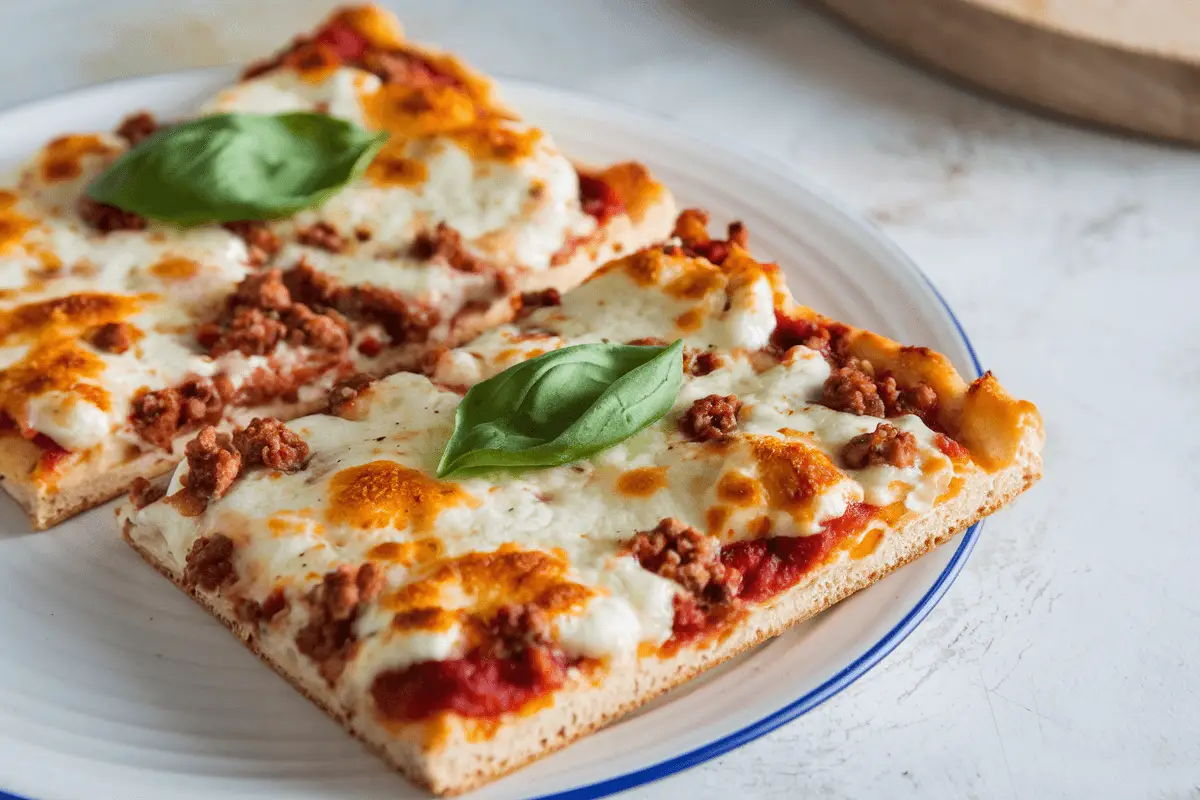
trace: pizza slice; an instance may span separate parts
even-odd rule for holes
[[[261,418],[228,438],[207,427],[187,446],[187,459],[160,492],[140,495],[122,510],[122,535],[145,559],[220,619],[266,662],[406,776],[440,794],[463,791],[545,755],[870,584],[1012,500],[1040,477],[1043,434],[1037,409],[1008,395],[990,373],[967,384],[943,356],[824,318],[792,300],[775,265],[756,262],[746,250],[746,229],[732,225],[728,239],[710,239],[702,213],[683,212],[671,241],[608,263],[578,289],[431,360],[429,375],[349,380],[332,391],[329,411],[286,424]]]
[[[0,196],[0,478],[40,529],[125,491],[136,477],[153,477],[179,461],[181,443],[203,425],[230,426],[264,414],[286,419],[320,408],[332,383],[353,373],[385,374],[419,367],[435,348],[459,343],[513,316],[524,295],[549,296],[577,285],[597,264],[666,236],[674,214],[671,195],[636,162],[592,170],[574,166],[546,133],[522,123],[496,100],[490,83],[450,55],[418,47],[404,38],[394,18],[374,6],[345,9],[211,99],[193,119],[161,124],[145,112],[128,117],[113,134],[64,135],[45,146]]]

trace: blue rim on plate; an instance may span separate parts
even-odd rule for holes
[[[930,589],[898,624],[865,653],[819,687],[756,722],[722,738],[686,753],[645,768],[581,787],[537,797],[531,800],[593,800],[665,778],[715,758],[759,738],[812,710],[847,687],[881,662],[924,620],[948,590],[964,566],[976,543],[983,524],[982,520],[974,524],[965,532],[949,563]],[[935,295],[957,330],[969,354],[977,377],[983,373],[977,354],[959,319],[933,283],[916,265],[904,257],[906,265],[917,272]],[[0,800],[32,800],[24,797],[0,791]]]
[[[983,524],[980,520],[963,533],[961,541],[947,566],[924,596],[895,627],[853,662],[820,686],[754,723],[699,748],[648,767],[581,787],[537,797],[531,800],[593,800],[668,777],[715,758],[763,736],[810,711],[836,695],[876,666],[907,638],[933,609],[948,590],[964,566],[976,543]],[[967,350],[977,377],[984,373],[975,350],[960,321],[931,280],[897,248],[888,248],[908,267],[916,272],[935,295],[953,324]]]
[[[650,766],[583,786],[530,798],[534,800],[595,800],[668,777],[718,757],[753,741],[812,710],[833,697],[870,671],[900,645],[933,610],[961,572],[976,544],[983,525],[982,519],[966,530],[946,567],[920,601],[883,637],[842,670],[821,685],[753,723],[700,747]],[[818,194],[791,166],[743,144],[736,149],[742,157],[785,173],[798,189],[815,197],[831,212],[867,230],[873,243],[883,248],[898,264],[918,277],[934,295],[952,324],[966,350],[977,378],[984,372],[977,353],[961,322],[935,284],[906,253],[879,229],[842,203],[822,192]],[[614,99],[587,97],[590,102],[616,104],[642,116],[668,124],[676,122],[660,112],[634,107]],[[732,148],[712,131],[705,131],[703,136],[689,131],[688,138]]]
[[[535,800],[595,800],[668,777],[720,756],[757,739],[812,710],[836,695],[876,666],[903,642],[933,610],[962,570],[977,542],[984,522],[980,520],[966,530],[946,567],[920,601],[886,634],[851,663],[821,685],[753,723],[711,742],[653,765],[583,786],[531,798]],[[968,355],[976,378],[984,373],[975,348],[954,311],[928,276],[893,242],[873,225],[845,206],[821,192],[814,192],[806,181],[787,165],[743,145],[741,155],[761,163],[768,163],[789,176],[798,189],[816,197],[828,210],[868,231],[874,244],[884,248],[895,261],[918,277],[934,295],[955,329]],[[39,100],[50,101],[75,92],[92,90],[105,85],[152,76],[129,76],[53,94]],[[670,118],[652,111],[625,106],[643,116],[670,123]],[[0,114],[27,109],[40,101],[33,101],[0,108]],[[572,91],[576,97],[598,103],[626,104],[607,98],[594,98]],[[0,800],[35,800],[27,797],[0,790]],[[690,134],[690,138],[720,144],[718,137]],[[212,67],[169,74],[210,71]]]

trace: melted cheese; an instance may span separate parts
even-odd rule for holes
[[[29,437],[42,432],[70,451],[104,447],[120,458],[129,445],[145,446],[127,423],[131,399],[138,390],[173,386],[189,375],[227,375],[237,387],[263,369],[277,371],[304,365],[307,352],[282,346],[269,358],[232,353],[215,361],[203,355],[194,339],[196,326],[212,319],[248,268],[246,244],[230,232],[216,226],[182,229],[152,223],[147,231],[102,234],[88,228],[74,211],[87,186],[126,146],[115,136],[86,134],[57,137],[29,162],[15,188],[0,193],[0,407]],[[345,285],[369,285],[398,292],[410,301],[439,312],[432,339],[447,335],[456,312],[473,303],[494,300],[500,290],[496,274],[465,272],[409,255],[415,238],[443,221],[460,233],[469,252],[508,272],[545,269],[569,237],[590,234],[595,222],[579,208],[577,173],[546,135],[508,119],[488,104],[486,84],[470,79],[466,89],[408,89],[383,85],[375,75],[355,69],[319,64],[308,70],[280,69],[221,91],[204,107],[203,112],[323,110],[362,125],[386,128],[393,135],[366,175],[320,207],[273,224],[285,245],[276,262],[285,267],[303,260]],[[89,360],[86,372],[71,373],[59,362],[53,383],[24,380],[50,338],[82,338],[95,325],[118,321],[130,323],[141,334],[133,347],[123,354],[100,353],[80,343]],[[343,252],[334,254],[298,243],[298,232],[319,221],[333,225],[349,243]],[[319,397],[333,379],[329,375],[301,389],[301,400]],[[371,368],[371,358],[351,351],[360,368]],[[463,72],[451,59],[440,57],[442,66]],[[377,331],[364,331],[360,337],[384,339]],[[108,405],[93,402],[102,394]]]
[[[348,255],[325,258],[326,263],[344,260],[348,263],[332,270],[349,275],[382,271],[367,268],[368,262],[386,257],[388,265],[400,255],[401,267],[411,272],[427,265],[402,261],[417,234],[443,222],[460,233],[470,253],[504,267],[543,271],[570,236],[583,236],[594,230],[594,220],[583,213],[578,198],[578,178],[571,163],[543,133],[502,117],[463,90],[452,87],[411,87],[381,84],[377,76],[349,67],[341,67],[316,78],[282,68],[224,90],[204,110],[274,112],[321,109],[367,127],[388,131],[391,137],[364,177],[338,194],[318,210],[299,213],[293,223],[279,226],[286,239],[298,228],[323,220],[346,234],[364,229],[371,238]],[[441,294],[464,303],[470,286]],[[448,278],[469,284],[479,277],[458,273]],[[443,310],[446,317],[462,305]],[[398,276],[399,284],[412,279]]]
[[[19,215],[31,222],[0,256],[0,284],[8,290],[0,299],[0,406],[29,435],[42,432],[70,451],[106,445],[116,450],[137,441],[127,425],[130,401],[137,390],[178,384],[187,374],[214,375],[224,367],[202,355],[194,339],[195,326],[210,319],[247,270],[245,244],[223,229],[176,229],[156,226],[147,232],[115,232],[105,235],[89,230],[73,210],[86,185],[117,151],[116,145],[67,148],[53,142],[22,173],[17,199],[0,212]],[[89,329],[108,322],[127,322],[141,333],[134,346],[122,354],[98,352],[82,340]],[[46,179],[45,163],[66,158],[71,153],[80,169],[69,179]],[[22,378],[32,370],[53,377],[36,381]],[[47,271],[45,253],[54,254],[54,268]],[[93,143],[99,137],[64,137]],[[60,354],[48,362],[47,352]]]
[[[455,484],[441,482],[427,476],[422,472],[385,459],[337,471],[331,482],[326,516],[330,524],[365,529],[394,527],[398,529],[411,528],[415,534],[428,533],[444,509],[460,505],[478,506],[479,501]]]
[[[765,322],[776,289],[766,272],[715,268],[702,261],[651,254],[620,262],[563,299],[562,306],[538,310],[516,325],[503,326],[440,358],[433,381],[406,373],[384,379],[359,399],[354,420],[318,415],[291,423],[314,451],[307,469],[291,475],[252,471],[198,518],[183,518],[167,503],[153,504],[134,516],[147,529],[160,530],[176,562],[182,563],[197,535],[235,529],[249,532],[236,551],[240,574],[258,576],[238,589],[257,599],[283,585],[300,598],[331,568],[374,561],[386,572],[388,588],[361,613],[355,629],[362,645],[346,669],[345,686],[366,687],[378,673],[423,660],[459,657],[473,645],[473,628],[506,603],[534,603],[551,618],[557,643],[570,655],[620,659],[635,658],[641,644],[660,644],[671,636],[677,584],[644,569],[625,550],[630,537],[669,516],[730,541],[767,535],[805,536],[817,533],[857,502],[897,506],[895,515],[871,522],[880,532],[854,552],[873,547],[905,509],[925,508],[949,486],[955,467],[936,447],[935,435],[915,416],[892,421],[918,438],[918,456],[913,466],[844,471],[837,464],[839,450],[856,434],[872,430],[881,420],[838,412],[815,404],[831,369],[818,353],[799,346],[769,365],[741,343],[763,344],[772,332]],[[689,347],[717,347],[722,365],[705,376],[688,376],[671,411],[663,419],[609,450],[564,467],[443,482],[431,477],[452,429],[460,393],[440,385],[468,386],[538,351],[580,342],[662,336],[663,320],[682,304],[702,309],[700,324],[685,337]],[[711,394],[736,395],[744,402],[737,435],[722,443],[686,442],[677,424],[695,400]],[[282,623],[289,638],[305,623],[302,609]],[[180,486],[185,464],[172,480]]]
[[[38,177],[47,185],[72,182],[80,177],[89,165],[89,161],[113,154],[118,149],[111,141],[100,135],[86,134],[62,136],[51,141],[43,150],[37,163]]]
[[[200,109],[202,114],[235,112],[269,114],[325,109],[331,115],[343,118],[360,125],[366,125],[365,112],[361,99],[363,95],[377,92],[381,85],[379,78],[369,73],[350,69],[338,69],[315,81],[291,70],[276,70],[259,78],[243,81],[220,92]]]
[[[710,393],[728,394],[735,391],[704,390],[711,383],[730,379],[735,375],[752,382],[782,380],[776,375],[758,376],[743,356],[767,345],[775,325],[774,286],[764,271],[743,275],[736,281],[703,260],[669,256],[656,250],[640,252],[608,265],[587,282],[563,297],[561,306],[539,309],[519,325],[501,325],[479,336],[468,345],[441,355],[434,369],[433,380],[448,386],[468,386],[501,372],[517,362],[572,343],[627,342],[650,338],[668,342],[680,337],[689,348],[733,354],[730,367],[685,385],[681,397],[691,402]],[[786,379],[804,383],[789,389],[794,399],[798,388],[804,401],[817,397],[829,373],[828,366],[816,353],[796,351],[791,357],[806,362]],[[694,311],[697,325],[664,329],[663,322]]]
[[[16,194],[10,191],[0,191],[0,256],[6,255],[21,246],[25,236],[34,226],[34,221],[18,212],[16,208],[18,198]]]

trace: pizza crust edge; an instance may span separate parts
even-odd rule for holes
[[[961,491],[953,498],[887,534],[875,552],[861,559],[835,562],[816,569],[805,582],[756,607],[723,639],[707,647],[685,647],[669,658],[643,657],[604,672],[601,681],[580,678],[554,692],[554,704],[531,714],[506,718],[490,738],[469,737],[462,726],[455,726],[433,746],[426,743],[426,728],[418,724],[398,733],[371,719],[348,718],[340,710],[330,687],[305,677],[306,670],[289,670],[286,662],[295,657],[237,618],[232,603],[218,595],[188,589],[182,582],[182,571],[171,569],[169,558],[145,543],[156,539],[152,531],[140,532],[131,523],[124,526],[123,537],[143,558],[216,617],[254,653],[351,733],[412,781],[440,795],[459,794],[510,773],[585,736],[632,711],[669,690],[817,614],[926,553],[1008,503],[1041,477],[1043,433],[1039,424],[1022,429],[1016,457],[1005,467],[993,472],[979,471],[968,477]]]

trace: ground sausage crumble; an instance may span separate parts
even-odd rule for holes
[[[847,365],[833,370],[824,385],[821,399],[823,404],[834,410],[860,415],[883,417],[885,413],[884,403],[879,394],[869,363],[853,359]]]
[[[347,241],[332,224],[323,221],[319,221],[308,227],[297,231],[297,240],[301,244],[324,250],[331,253],[342,253],[347,246]]]
[[[286,472],[294,472],[303,466],[309,455],[309,446],[299,435],[285,426],[280,420],[273,418],[254,418],[246,428],[235,431],[232,438],[233,447],[237,450],[246,466],[261,464],[269,468]]]
[[[78,213],[83,221],[92,228],[102,233],[106,234],[118,231],[139,231],[146,228],[146,219],[135,213],[125,211],[115,206],[101,203],[86,195],[80,199],[77,207]]]
[[[261,266],[265,264],[275,256],[281,248],[281,242],[278,236],[263,221],[236,221],[223,224],[223,227],[238,236],[245,242],[248,252],[248,261],[251,266]]]
[[[343,565],[325,575],[321,583],[312,588],[307,597],[309,608],[309,622],[298,633],[296,639],[298,649],[317,664],[323,677],[331,684],[341,675],[354,640],[353,623],[362,604],[375,598],[384,588],[383,572],[373,564],[368,563],[357,567]]]
[[[213,426],[206,426],[186,445],[186,457],[188,472],[185,477],[186,490],[196,498],[207,501],[221,498],[235,482],[241,471],[242,457],[233,447],[228,434],[219,434]]]
[[[232,559],[234,551],[234,543],[230,538],[219,532],[196,539],[186,558],[186,564],[183,576],[183,584],[189,588],[198,588],[211,591],[235,582],[237,577]]]
[[[503,658],[509,658],[531,648],[547,646],[552,636],[552,629],[546,613],[535,604],[518,604],[502,606],[489,622],[486,640],[492,655]]]
[[[720,546],[714,537],[708,536],[674,518],[665,518],[653,530],[637,532],[629,544],[630,552],[645,569],[676,582],[697,599],[713,603],[727,603],[735,599],[741,590],[742,576],[738,570],[724,565],[720,558]]]
[[[167,487],[165,483],[154,483],[138,475],[131,485],[129,494],[130,500],[135,510],[141,509],[165,496]]]
[[[861,469],[877,465],[889,465],[899,468],[906,468],[915,463],[917,452],[917,441],[914,435],[882,421],[872,432],[860,434],[852,438],[841,450],[841,459],[848,469]]]
[[[154,116],[148,112],[142,111],[125,117],[115,130],[115,134],[126,141],[132,147],[137,145],[157,131],[160,127]]]
[[[711,441],[729,436],[737,430],[737,415],[743,403],[734,395],[722,396],[714,394],[696,400],[680,420],[679,425],[681,432],[689,439],[695,441]]]
[[[136,336],[134,326],[125,322],[110,322],[95,327],[88,332],[87,339],[92,346],[101,351],[116,354],[121,354],[127,351],[132,345]]]
[[[328,413],[336,415],[344,414],[349,410],[360,395],[365,392],[374,383],[375,378],[367,373],[356,373],[340,381],[331,388],[328,397]]]

